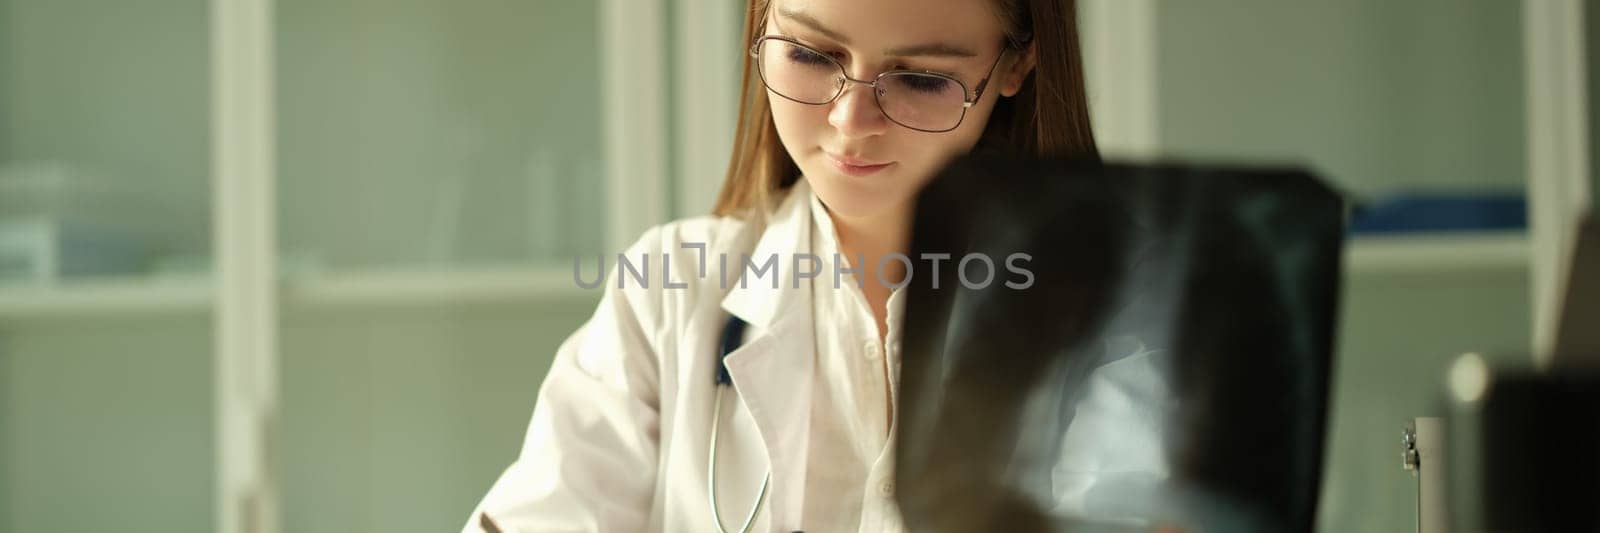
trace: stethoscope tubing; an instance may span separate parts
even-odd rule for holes
[[[708,455],[708,493],[713,521],[718,531],[724,533],[728,531],[723,525],[718,507],[717,484],[717,448],[719,429],[720,414],[724,393],[730,387],[718,384],[716,388]],[[756,499],[743,524],[738,531],[744,533],[750,531],[755,519],[763,505],[770,486],[771,474],[770,468],[765,476]]]
[[[740,345],[746,323],[737,317],[731,317],[723,331],[721,350],[714,382],[715,393],[708,449],[708,497],[712,519],[719,533],[728,533],[722,522],[719,511],[717,491],[717,455],[721,414],[725,391],[734,387],[725,362],[726,357]],[[764,477],[760,491],[739,532],[746,533],[750,531],[766,499],[771,480],[770,467]]]

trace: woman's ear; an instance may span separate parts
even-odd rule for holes
[[[1031,42],[1017,54],[1017,58],[1005,72],[1003,78],[1004,82],[1001,86],[1001,96],[1006,97],[1012,97],[1020,91],[1023,83],[1036,66],[1036,45]]]

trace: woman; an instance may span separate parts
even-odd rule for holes
[[[977,148],[1042,156],[1094,157],[1072,0],[752,0],[744,31],[749,51],[733,158],[713,216],[677,221],[651,229],[625,253],[632,263],[669,262],[674,285],[617,273],[593,317],[562,345],[542,388],[522,452],[472,514],[469,531],[493,522],[506,531],[878,531],[899,529],[891,471],[902,292],[892,288],[907,275],[905,263],[880,259],[906,250],[914,194],[950,159]],[[717,384],[723,332],[735,327],[725,365],[732,392]],[[821,266],[790,258],[808,253],[821,258]],[[804,279],[784,274],[791,269],[823,273]],[[776,258],[776,272],[758,273],[768,258]]]

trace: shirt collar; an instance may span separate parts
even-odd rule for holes
[[[807,190],[810,216],[813,222],[812,252],[820,258],[824,266],[823,275],[818,278],[832,287],[833,269],[841,267],[834,264],[835,254],[840,254],[839,261],[846,267],[855,269],[854,275],[868,282],[875,282],[865,270],[861,269],[859,257],[845,257],[841,248],[836,226],[826,207],[814,192]],[[906,296],[905,286],[897,289],[892,289],[887,301],[887,312],[888,342],[894,343],[899,340]],[[847,298],[860,299],[869,326],[867,330],[875,337],[876,325],[872,318],[870,308],[865,307],[864,295],[848,294],[843,296]],[[844,285],[851,285],[854,281],[843,281],[839,289],[844,289]],[[913,257],[913,276],[917,264]]]

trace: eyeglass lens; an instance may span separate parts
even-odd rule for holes
[[[875,98],[886,118],[909,128],[926,131],[948,131],[958,126],[965,112],[966,90],[959,82],[947,77],[910,72],[891,72],[877,77]],[[844,68],[832,58],[818,51],[780,39],[765,39],[759,45],[757,56],[761,76],[769,89],[788,99],[807,104],[827,104],[840,95],[846,82]]]

